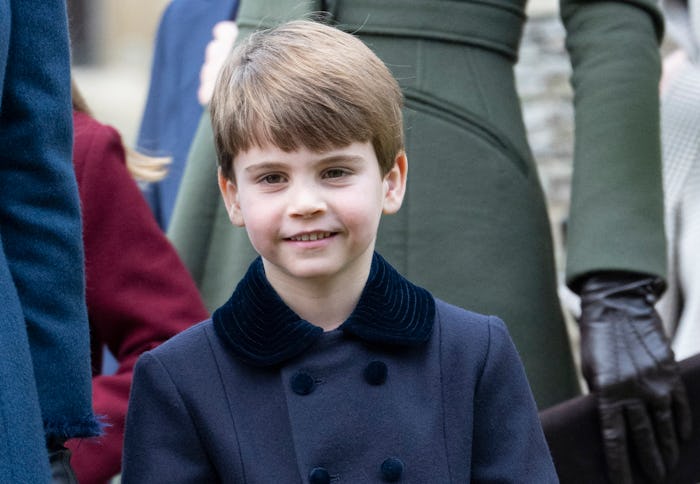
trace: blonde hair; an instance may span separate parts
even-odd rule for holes
[[[320,152],[357,142],[372,142],[383,175],[393,167],[397,154],[403,150],[402,95],[398,84],[382,61],[358,38],[330,26],[306,20],[297,20],[266,30],[255,32],[233,50],[224,64],[216,83],[210,107],[212,124],[219,166],[226,177],[233,180],[233,160],[236,155],[251,148],[271,144],[285,151],[292,151],[302,146],[313,151]]]
[[[138,152],[130,147],[124,146],[127,169],[136,180],[150,182],[155,182],[163,179],[167,173],[167,166],[173,160],[169,157],[151,157]],[[92,116],[90,108],[78,88],[74,79],[71,80],[72,106],[73,110]]]

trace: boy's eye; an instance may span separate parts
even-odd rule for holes
[[[344,176],[348,174],[347,170],[340,168],[334,168],[327,170],[323,173],[323,177],[326,178],[339,178]]]
[[[283,175],[279,174],[269,174],[260,178],[260,182],[267,184],[274,184],[281,183],[285,180],[284,179]]]

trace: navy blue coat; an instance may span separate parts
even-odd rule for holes
[[[45,436],[91,436],[99,430],[91,408],[91,381],[87,313],[85,305],[83,259],[78,195],[71,157],[72,135],[69,54],[65,2],[61,0],[0,0],[0,421],[0,482],[46,483],[49,479],[48,458],[45,447]]]
[[[390,482],[422,483],[509,482],[558,482],[522,365],[504,325],[498,318],[478,315],[434,299],[428,292],[407,282],[380,257],[375,256],[367,285],[354,312],[339,329],[327,333],[301,319],[286,306],[267,282],[260,258],[255,261],[229,301],[213,314],[213,318],[188,330],[141,357],[135,370],[125,438],[123,482],[326,483],[336,479],[349,483]]]

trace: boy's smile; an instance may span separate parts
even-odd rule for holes
[[[219,174],[219,183],[231,221],[236,225],[245,227],[255,249],[262,257],[268,281],[276,288],[278,282],[301,284],[308,283],[335,286],[360,281],[363,285],[368,275],[381,213],[394,213],[400,207],[405,187],[406,162],[403,153],[399,154],[395,167],[382,177],[372,143],[355,143],[318,154],[303,147],[290,153],[273,146],[255,147],[236,156],[234,162],[235,183]]]
[[[306,233],[293,236],[288,238],[288,240],[298,242],[306,242],[310,241],[312,242],[321,240],[326,239],[333,236],[334,234],[330,232],[313,232],[309,233]]]

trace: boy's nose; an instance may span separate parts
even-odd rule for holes
[[[307,218],[322,213],[326,210],[326,204],[321,195],[318,189],[312,186],[305,185],[297,187],[290,191],[290,197],[288,209],[289,216],[298,217]]]

